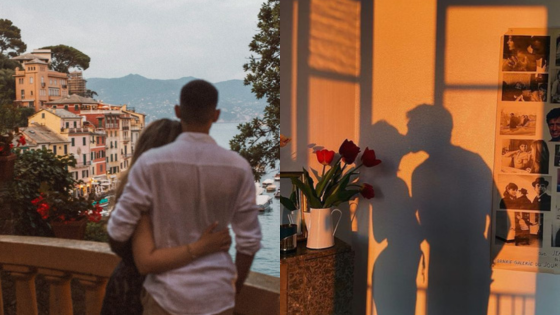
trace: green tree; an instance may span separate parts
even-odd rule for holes
[[[4,69],[0,68],[0,105],[12,104],[15,99],[15,80],[13,75],[15,75],[15,71],[11,69]]]
[[[245,85],[252,84],[252,91],[258,99],[266,98],[267,104],[262,117],[257,117],[249,122],[238,125],[239,133],[230,142],[230,147],[248,160],[253,169],[256,179],[259,180],[265,172],[265,167],[275,168],[277,161],[280,157],[279,144],[280,122],[280,0],[269,0],[262,5],[258,16],[259,20],[258,25],[259,30],[249,45],[250,51],[256,54],[249,57],[249,62],[243,65],[243,69],[248,73],[244,80]]]
[[[69,46],[63,45],[58,45],[54,46],[47,46],[40,49],[50,49],[52,53],[52,58],[50,66],[52,70],[59,72],[65,73],[69,73],[69,68],[75,68],[83,70],[89,69],[90,57],[85,54],[77,49]]]
[[[94,96],[98,96],[97,92],[88,89],[88,91],[87,89],[84,95],[84,97],[93,98]]]
[[[0,55],[5,55],[12,57],[16,56],[24,52],[27,48],[26,44],[21,40],[21,30],[13,24],[11,20],[5,19],[0,19]]]

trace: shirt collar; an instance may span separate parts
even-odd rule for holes
[[[177,140],[182,141],[200,142],[205,143],[217,144],[215,140],[208,134],[204,133],[192,132],[183,132],[178,136]]]

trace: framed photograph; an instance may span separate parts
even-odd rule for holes
[[[502,101],[534,102],[547,102],[548,78],[548,74],[504,73],[502,85]]]
[[[293,200],[298,210],[294,211],[290,211],[281,204],[281,224],[285,224],[296,223],[298,226],[298,238],[302,237],[306,237],[305,230],[305,225],[302,211],[308,211],[307,201],[304,195],[296,186],[292,184],[292,179],[296,178],[302,181],[304,180],[304,172],[280,172],[280,188],[281,186],[280,194],[282,197],[289,198],[295,191],[295,200]]]
[[[501,171],[505,173],[530,174],[549,174],[549,161],[550,155],[547,143],[543,140],[506,139],[502,140],[501,159],[502,164]]]
[[[501,211],[497,213],[496,220],[496,237],[497,241],[502,242],[506,246],[533,247],[542,248],[543,240],[543,213],[512,211]]]
[[[541,211],[551,211],[551,192],[555,188],[551,185],[557,183],[552,181],[552,176],[518,175],[508,175],[498,175],[497,186],[500,194],[499,203],[499,209],[515,209]]]
[[[537,109],[523,105],[519,105],[515,105],[507,106],[501,109],[500,114],[500,135],[513,135],[534,136],[537,122]]]

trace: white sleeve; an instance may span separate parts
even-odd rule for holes
[[[144,159],[140,158],[130,170],[128,177],[128,181],[110,217],[107,228],[108,233],[111,238],[116,241],[123,242],[129,240],[132,235],[141,216],[141,212],[147,212],[152,206],[152,199],[151,181],[148,175],[149,173]]]
[[[256,191],[253,174],[249,166],[247,165],[248,169],[244,176],[242,185],[240,187],[236,210],[231,223],[233,231],[235,235],[236,251],[248,255],[255,255],[257,251],[261,248],[261,242],[262,236],[260,224],[258,220],[258,215],[259,209],[256,202]]]

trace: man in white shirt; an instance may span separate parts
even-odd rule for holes
[[[255,254],[260,248],[261,235],[253,174],[247,161],[234,152],[219,147],[209,135],[210,126],[218,120],[220,112],[217,108],[218,93],[214,86],[204,80],[196,80],[188,83],[181,89],[180,106],[175,106],[176,115],[181,119],[183,132],[174,143],[144,153],[130,170],[129,179],[108,224],[109,237],[116,242],[125,242],[131,237],[143,211],[151,217],[156,248],[174,247],[196,241],[207,227],[214,222],[219,222],[218,230],[230,225],[235,235],[236,249],[235,265],[227,252],[220,252],[201,257],[187,265],[164,273],[148,275],[144,283],[148,298],[170,314],[233,314],[235,295],[241,288],[247,276]]]

